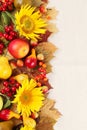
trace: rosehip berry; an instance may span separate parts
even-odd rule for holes
[[[9,81],[4,81],[3,84],[6,88],[7,87],[9,83],[7,82]]]
[[[7,26],[5,30],[8,34],[10,32],[10,28]]]
[[[2,11],[2,7],[0,7],[0,11]]]
[[[14,31],[11,31],[10,34],[11,36],[15,36],[15,35]]]
[[[15,87],[16,85],[16,88],[19,88],[20,84],[18,83],[16,83]]]
[[[4,88],[5,92],[9,92],[10,90],[10,88],[8,87],[6,87]]]
[[[12,93],[10,91],[7,95],[8,97],[12,97]]]
[[[0,37],[3,37],[3,34],[4,33],[0,32]]]
[[[5,0],[5,2],[9,2],[9,0]]]
[[[2,11],[6,11],[6,7],[2,7]]]
[[[14,80],[16,79],[10,78],[9,82],[10,80],[10,84],[15,84],[16,81]]]
[[[10,1],[9,0],[8,5],[11,5],[13,3]]]
[[[4,44],[2,43],[0,43],[0,49],[4,49]]]
[[[1,91],[2,94],[5,94],[5,90],[3,88]]]
[[[11,40],[14,38],[11,36],[9,36],[8,39]]]
[[[9,27],[10,31],[14,30],[13,29],[13,26],[11,24]]]
[[[14,92],[16,92],[16,87],[14,85],[11,90]]]
[[[6,9],[7,5],[6,3],[5,3],[3,3],[3,7],[5,7]]]
[[[0,54],[3,54],[3,50],[0,50]]]
[[[9,35],[7,34],[3,34],[4,38],[8,39],[9,37]]]

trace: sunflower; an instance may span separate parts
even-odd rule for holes
[[[25,113],[28,117],[31,113],[32,112],[36,112],[34,111],[38,112],[42,106],[43,104],[44,96],[42,92],[42,88],[40,87],[38,88],[36,87],[37,85],[36,81],[32,79],[30,81],[27,79],[25,79],[22,84],[22,87],[18,87],[20,88],[18,89],[14,99],[13,102],[13,103],[17,103],[17,111],[23,115]]]
[[[35,129],[26,125],[19,130],[35,130]]]
[[[32,7],[27,4],[28,5],[23,5],[20,10],[20,11],[15,14],[15,18],[16,28],[18,30],[20,35],[26,37],[27,39],[31,39],[36,41],[39,37],[39,34],[44,34],[46,30],[45,28],[46,26],[46,22],[41,18],[41,14],[38,10],[37,12],[35,7]]]

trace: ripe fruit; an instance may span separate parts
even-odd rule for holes
[[[22,60],[17,60],[17,65],[18,67],[22,67],[24,64]]]
[[[37,59],[43,61],[44,59],[44,55],[41,53],[37,55]]]
[[[16,58],[20,58],[19,59],[24,57],[28,54],[29,50],[29,43],[26,41],[22,39],[16,39],[12,41],[11,41],[8,46],[8,50],[11,55]]]
[[[0,111],[3,107],[3,99],[1,95],[0,98]]]
[[[35,52],[35,49],[32,49],[32,54],[25,59],[25,66],[27,66],[29,68],[35,68],[37,64],[37,60]]]
[[[20,115],[15,113],[9,109],[2,109],[4,110],[0,111],[0,119],[4,120],[8,120],[14,117],[18,119],[20,118]]]
[[[3,56],[1,56],[0,59],[0,78],[3,79],[7,79],[11,76],[12,72],[12,70],[10,66],[7,58]]]
[[[28,75],[26,74],[20,74],[14,77],[14,79],[19,83],[21,83],[18,85],[16,83],[16,86],[21,86],[19,85],[22,84],[22,82],[25,80],[23,79],[28,79]]]
[[[9,81],[4,81],[3,84],[6,88],[7,87],[9,83],[7,82]]]

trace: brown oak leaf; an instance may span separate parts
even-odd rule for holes
[[[47,74],[48,73],[52,72],[52,65],[49,63],[45,65],[47,65],[46,72],[47,70]]]
[[[56,19],[57,14],[58,16],[58,12],[54,7],[52,8],[47,10],[47,15],[51,17],[51,19]]]
[[[36,52],[37,54],[42,53],[43,54],[45,58],[44,57],[44,62],[48,62],[47,63],[54,57],[53,55],[56,50],[57,50],[56,46],[49,42],[43,42],[39,43],[39,44],[36,48]]]
[[[54,119],[47,117],[48,118],[42,117],[36,127],[36,130],[53,130],[53,127],[56,122]]]
[[[33,0],[32,3],[33,6],[38,7],[42,4],[42,0]]]
[[[53,118],[51,119],[58,120],[56,119],[60,118],[61,114],[60,113],[57,109],[54,108],[55,102],[56,101],[46,98],[44,102],[44,105],[41,109],[40,114],[40,118],[45,117],[46,120],[47,116],[49,118]]]

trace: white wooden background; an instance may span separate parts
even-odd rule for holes
[[[87,0],[49,0],[50,2],[49,6],[51,7],[53,6],[60,11],[59,16],[58,16],[56,21],[55,21],[60,30],[61,31],[57,34],[53,35],[50,39],[55,45],[59,47],[59,52],[58,50],[55,54],[56,57],[51,62],[53,66],[53,71],[54,72],[49,75],[51,84],[54,86],[54,91],[53,89],[50,93],[50,97],[51,97],[57,101],[56,106],[60,110],[63,115],[59,120],[59,121],[55,126],[55,130],[87,130]]]

